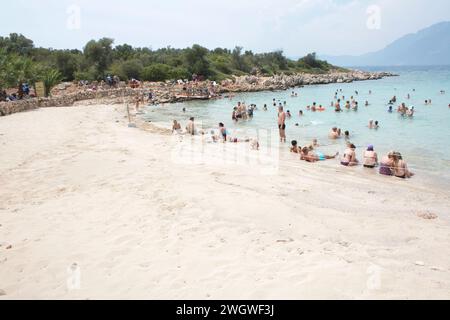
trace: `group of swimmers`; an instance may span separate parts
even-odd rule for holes
[[[257,107],[255,104],[251,104],[248,108],[244,103],[238,102],[237,106],[233,108],[232,116],[232,120],[236,122],[237,122],[241,119],[242,120],[247,120],[253,118],[254,112],[256,109],[257,111]]]
[[[414,106],[410,106],[412,107],[408,108],[405,103],[403,103],[398,107],[397,112],[402,116],[413,117],[415,112],[415,110]],[[392,112],[392,107],[390,107],[389,112]]]
[[[356,146],[350,142],[350,133],[334,126],[329,133],[329,138],[334,140],[343,137],[345,138],[347,146],[343,155],[340,159],[340,164],[347,167],[357,166],[360,165],[366,168],[372,169],[378,167],[380,174],[402,178],[408,178],[413,176],[402,156],[399,152],[392,151],[379,161],[378,156],[374,149],[374,145],[369,145],[362,154],[363,158],[361,162],[357,159],[356,152]],[[325,154],[315,149],[319,146],[316,138],[311,145],[303,147],[298,146],[298,142],[294,140],[291,147],[290,151],[300,155],[301,160],[309,162],[314,162],[335,159],[339,156],[339,151],[335,154]],[[210,133],[200,132],[203,135],[207,134],[212,142],[251,142],[254,149],[259,149],[259,144],[256,139],[241,139],[230,136],[223,122],[218,124],[218,135],[214,129]],[[285,111],[286,104],[273,98],[273,106],[278,108],[277,122],[280,138],[280,142],[286,143],[286,119],[293,117],[289,110]],[[244,103],[238,102],[237,106],[233,108],[232,120],[236,122],[240,120],[247,120],[253,117],[253,112],[257,109],[256,105],[252,104],[248,107]],[[403,116],[413,117],[415,110],[412,105],[409,109],[403,102],[396,110]],[[358,103],[353,96],[345,104],[344,109],[358,111]],[[307,106],[307,111],[318,112],[327,110],[322,105],[318,105],[314,102],[311,106]],[[191,118],[186,128],[186,132],[193,135],[197,134],[194,124],[194,119]],[[331,103],[337,113],[343,111],[341,107],[341,101],[346,99],[342,95],[342,100],[338,98],[336,103]],[[370,120],[368,126],[369,129],[377,129],[381,126],[378,121]],[[395,95],[389,102],[389,112],[393,112],[393,105],[398,101]],[[181,131],[181,126],[174,120],[173,131]],[[298,94],[293,91],[290,97],[298,97]],[[268,111],[267,104],[264,104],[263,110]],[[299,110],[299,116],[303,116],[303,110]],[[427,100],[426,103],[431,105],[431,100]],[[369,106],[369,102],[365,101],[365,106]],[[354,94],[359,95],[358,90]],[[337,99],[338,91],[335,96]],[[369,95],[373,92],[369,91]]]

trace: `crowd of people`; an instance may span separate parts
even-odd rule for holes
[[[313,140],[311,144],[301,147],[296,139],[291,141],[290,151],[299,155],[300,160],[312,163],[322,161],[337,159],[342,166],[347,167],[359,166],[373,170],[378,167],[380,175],[393,176],[400,178],[409,178],[414,175],[409,169],[407,164],[402,155],[396,151],[392,151],[380,159],[373,145],[368,145],[361,153],[361,158],[359,159],[356,145],[351,142],[350,132],[334,126],[330,131],[327,137],[331,140],[345,139],[346,148],[343,153],[326,154],[318,150],[320,146],[317,139]],[[172,132],[176,134],[199,135],[204,136],[208,142],[230,142],[234,143],[243,142],[250,142],[253,149],[259,149],[259,143],[257,139],[232,137],[223,122],[219,123],[217,128],[209,131],[197,130],[195,125],[194,118],[190,118],[185,130],[182,130],[181,124],[177,121],[173,122]],[[287,108],[287,101],[282,102],[274,98],[271,105],[277,109],[277,125],[281,144],[287,142],[286,132],[288,119],[292,118],[292,113]],[[355,97],[359,95],[358,90],[347,101],[341,90],[335,91],[335,100],[330,103],[335,112],[350,111],[358,111],[359,104]],[[232,111],[231,119],[234,123],[251,120],[258,109],[255,103],[247,106],[244,102],[237,102]],[[414,106],[407,107],[405,103],[401,103],[396,110],[403,117],[414,117],[415,111]],[[306,110],[310,112],[323,112],[327,109],[314,101],[311,105],[306,106]],[[370,130],[380,130],[380,122],[376,120],[370,120],[367,126]],[[393,96],[388,103],[388,112],[394,112],[394,106],[397,102],[397,97]],[[295,98],[300,96],[293,90],[290,98]],[[303,110],[298,111],[299,118],[304,116]],[[262,111],[268,111],[268,105],[264,104]],[[367,99],[364,104],[367,108],[370,104]],[[345,105],[341,108],[341,101],[346,101]],[[431,104],[431,100],[427,99],[426,104]],[[409,93],[406,99],[410,99],[411,95]]]
[[[8,94],[6,90],[1,90],[0,93],[0,102],[8,102],[31,98],[35,97],[35,93],[31,89],[30,85],[27,83],[21,83],[18,87],[17,91],[12,93]]]

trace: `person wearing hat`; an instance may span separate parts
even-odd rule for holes
[[[363,166],[366,168],[375,168],[378,164],[378,156],[376,152],[374,151],[374,147],[373,145],[369,145],[366,151],[364,152],[363,157],[364,161],[363,162]]]

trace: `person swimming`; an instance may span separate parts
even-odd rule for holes
[[[330,132],[329,134],[329,138],[332,139],[339,139],[341,135],[341,129],[337,128],[338,127],[333,127]]]
[[[350,134],[349,131],[345,131],[344,133],[344,137],[347,142],[350,138]]]

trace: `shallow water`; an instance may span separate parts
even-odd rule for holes
[[[272,105],[274,97],[278,101],[287,102],[286,110],[290,110],[292,118],[287,121],[287,131],[288,141],[296,139],[300,145],[310,144],[313,138],[317,138],[322,146],[321,151],[332,153],[338,151],[343,152],[345,148],[345,141],[330,141],[327,137],[331,127],[335,126],[351,132],[351,142],[358,146],[357,155],[361,155],[364,146],[374,144],[377,152],[382,155],[392,150],[401,152],[412,170],[435,179],[449,181],[450,175],[450,103],[450,67],[404,68],[360,68],[372,71],[389,71],[400,75],[380,80],[357,82],[346,84],[316,85],[284,91],[237,94],[232,100],[228,99],[205,101],[197,101],[148,107],[145,116],[146,120],[159,123],[169,123],[175,118],[183,123],[192,116],[206,128],[216,128],[219,122],[224,122],[228,130],[235,133],[239,130],[254,129],[277,129],[277,109]],[[259,107],[252,120],[235,123],[231,120],[232,110],[239,100],[249,105],[255,104]],[[359,110],[336,113],[330,105],[338,88],[343,90],[337,96],[346,96],[343,105],[353,95],[359,103]],[[408,106],[414,106],[416,111],[414,118],[403,118],[395,112],[396,108],[403,101]],[[305,109],[314,102],[327,108],[325,112],[310,112]],[[397,102],[394,107],[394,113],[387,113],[387,103],[393,95],[397,96]],[[380,130],[368,130],[368,120],[379,120]],[[300,95],[296,98],[290,97],[293,90]],[[432,105],[425,105],[425,99],[432,99]],[[299,117],[299,110],[304,110],[304,117]],[[269,111],[262,111],[265,103],[268,107]],[[366,100],[371,104],[367,107],[363,106]],[[446,94],[441,94],[439,90],[445,90]],[[409,92],[411,99],[405,99]],[[187,108],[186,114],[181,110]]]

